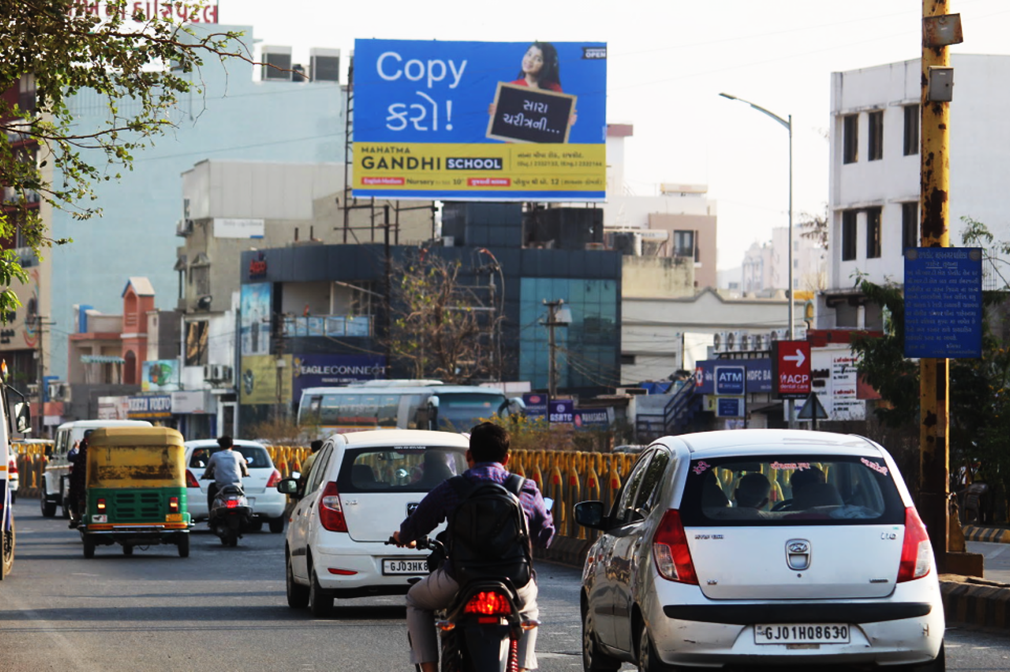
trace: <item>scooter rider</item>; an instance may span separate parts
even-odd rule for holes
[[[242,477],[249,477],[248,466],[244,456],[234,449],[232,437],[225,434],[216,440],[221,449],[212,455],[201,479],[215,478],[214,482],[209,485],[207,493],[208,499],[208,513],[213,507],[213,503],[218,491],[225,486],[235,484],[241,485]]]
[[[412,648],[410,661],[424,672],[437,672],[438,648],[433,612],[448,607],[460,588],[454,577],[451,556],[442,567],[413,585],[407,595],[407,624]],[[511,474],[505,469],[509,461],[509,433],[503,428],[488,421],[473,428],[470,435],[470,447],[466,456],[470,468],[462,475],[472,481],[488,480],[503,484]],[[400,546],[414,547],[417,539],[426,535],[449,516],[459,503],[458,493],[447,480],[443,482],[428,493],[415,510],[392,536]],[[521,490],[520,503],[526,515],[531,539],[534,545],[547,548],[555,533],[552,517],[535,482],[526,479]],[[536,628],[525,632],[519,644],[518,655],[520,670],[537,669],[535,650]],[[518,588],[518,595],[524,603],[521,613],[525,619],[536,619],[538,615],[536,575],[526,585]]]

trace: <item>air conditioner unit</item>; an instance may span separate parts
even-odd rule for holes
[[[751,348],[751,335],[746,332],[738,332],[738,339],[737,337],[738,349],[741,351],[749,351]]]
[[[176,235],[178,236],[185,237],[193,233],[194,225],[194,221],[191,219],[185,218],[187,219],[181,219],[177,221]]]
[[[768,336],[762,333],[757,334],[753,335],[752,342],[752,350],[757,351],[762,351],[768,349]]]
[[[210,381],[214,380],[213,376],[214,370],[213,372],[214,367],[210,365],[203,365],[203,377],[205,381]]]
[[[737,343],[737,332],[728,332],[726,337],[724,352],[732,352],[736,351]]]
[[[212,373],[212,380],[216,382],[223,380],[222,365],[211,365]]]
[[[769,337],[771,342],[782,340],[786,340],[788,335],[788,329],[775,329],[770,332]]]
[[[713,351],[716,353],[724,352],[726,347],[727,336],[726,332],[716,332],[713,337]]]
[[[231,366],[223,365],[220,367],[221,371],[221,376],[220,380],[225,383],[229,383],[229,384],[233,382],[233,367]]]

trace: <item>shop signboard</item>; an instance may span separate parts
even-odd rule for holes
[[[180,373],[179,360],[151,360],[143,362],[141,388],[143,392],[168,392],[180,390]]]
[[[292,357],[293,394],[295,399],[300,399],[302,390],[311,387],[337,386],[363,382],[369,380],[382,379],[386,378],[386,357],[379,355],[313,354],[303,354]]]
[[[128,419],[164,419],[171,418],[172,414],[172,399],[171,395],[166,394],[164,395],[156,395],[134,396],[130,397],[128,403]]]

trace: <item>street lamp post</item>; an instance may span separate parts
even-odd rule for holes
[[[793,210],[793,146],[792,121],[791,114],[784,119],[765,108],[744,99],[725,93],[718,94],[728,99],[744,103],[773,119],[785,127],[788,133],[789,153],[789,197],[788,220],[788,271],[787,275],[788,319],[788,331],[790,340],[795,339],[794,304],[794,286],[793,253],[794,243]],[[792,400],[786,400],[786,410],[788,426],[792,427],[794,423],[792,416]]]

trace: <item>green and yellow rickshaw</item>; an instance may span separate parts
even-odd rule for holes
[[[120,543],[125,555],[132,555],[134,547],[175,543],[180,557],[188,557],[190,548],[190,530],[193,525],[187,509],[183,436],[174,429],[155,427],[108,427],[98,429],[90,434],[85,457],[86,469],[86,503],[79,527],[83,542],[85,559],[94,557],[96,546]]]

